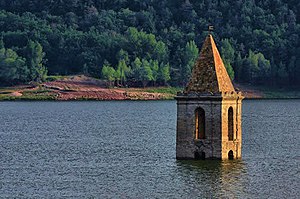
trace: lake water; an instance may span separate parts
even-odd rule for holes
[[[300,154],[300,100],[262,100],[258,101],[243,101],[243,159],[238,161],[176,161],[175,156],[176,116],[176,101],[134,102],[127,101],[119,102],[0,102],[0,198],[135,198],[296,198],[300,196],[300,176],[299,172]]]

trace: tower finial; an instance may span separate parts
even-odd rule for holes
[[[214,29],[214,26],[210,25],[209,24],[208,29],[210,35],[211,33]]]

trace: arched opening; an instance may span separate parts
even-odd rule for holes
[[[233,160],[234,159],[234,155],[232,150],[231,149],[228,153],[228,158],[229,160]]]
[[[234,130],[233,128],[234,126],[233,121],[234,123],[233,118],[233,109],[231,106],[228,110],[228,139],[229,141],[233,141],[234,137]]]
[[[203,109],[201,108],[197,108],[195,112],[195,139],[205,139],[205,113]]]
[[[205,152],[203,152],[203,151],[199,153],[199,152],[196,151],[194,154],[194,158],[197,160],[205,160]]]

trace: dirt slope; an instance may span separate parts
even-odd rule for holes
[[[50,82],[42,83],[42,87],[48,90],[52,90],[52,92],[56,93],[56,100],[75,100],[82,99],[103,100],[156,100],[170,98],[171,96],[167,94],[157,93],[144,92],[141,90],[132,89],[128,88],[107,88],[105,82],[91,78],[83,76],[76,76],[76,77]]]
[[[80,75],[81,76],[71,76],[65,77],[59,80],[47,82],[41,84],[35,85],[28,85],[5,88],[0,89],[0,100],[12,100],[16,99],[33,100],[59,100],[63,101],[70,100],[149,100],[172,99],[176,95],[165,93],[160,93],[156,92],[157,88],[150,89],[134,88],[107,88],[107,83],[104,81]],[[238,84],[235,84],[235,88],[241,91],[246,98],[265,98],[264,93],[259,91],[252,87]]]

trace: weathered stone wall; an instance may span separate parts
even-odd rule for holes
[[[222,159],[228,159],[228,154],[231,149],[232,149],[234,158],[237,159],[241,158],[241,133],[242,135],[241,126],[241,100],[233,99],[224,99],[222,103]],[[233,141],[228,140],[228,111],[231,106],[233,109],[233,127],[234,137]]]
[[[202,101],[187,99],[181,99],[177,101],[177,134],[176,157],[179,159],[191,159],[195,158],[195,152],[198,152],[201,156],[204,151],[205,155],[205,158],[221,158],[222,149],[221,146],[221,108],[222,108],[220,100],[206,100]],[[195,139],[195,110],[200,107],[205,111],[205,139]]]
[[[210,159],[228,159],[228,152],[232,149],[234,158],[241,158],[241,106],[242,108],[241,102],[242,98],[238,98],[236,95],[229,97],[221,97],[201,98],[185,96],[185,97],[177,97],[177,130],[176,155],[177,159],[194,159],[196,151],[200,156],[205,152],[205,158]],[[195,139],[196,124],[195,110],[200,107],[205,111],[205,139]],[[233,109],[233,130],[234,134],[233,141],[228,141],[228,110],[231,106]]]

